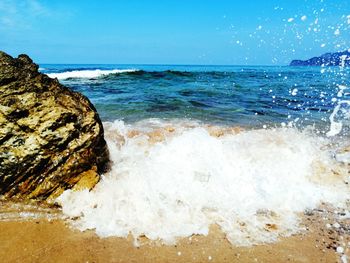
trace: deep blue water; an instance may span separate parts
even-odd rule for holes
[[[62,73],[59,78],[61,83],[86,95],[96,107],[103,121],[122,119],[127,122],[132,122],[148,118],[184,118],[195,119],[210,123],[249,126],[276,125],[293,121],[297,127],[312,125],[325,128],[329,123],[329,117],[335,106],[339,100],[350,99],[350,90],[345,88],[340,98],[338,93],[340,89],[339,85],[349,86],[349,70],[336,67],[329,68],[311,67],[290,67],[286,66],[278,67],[254,66],[178,66],[156,65],[40,65],[41,71],[48,74],[53,73]],[[139,71],[110,74],[106,75],[63,78],[67,72],[91,70],[113,70],[116,69],[135,69]]]

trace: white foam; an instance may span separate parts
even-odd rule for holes
[[[52,78],[56,78],[60,80],[72,78],[96,78],[112,74],[117,74],[137,71],[137,69],[124,69],[104,70],[97,69],[95,70],[80,70],[70,71],[59,73],[53,73],[47,74],[48,76]]]
[[[337,97],[342,97],[344,94],[344,90],[347,89],[347,86],[343,85],[338,85],[339,90],[337,94]]]
[[[306,209],[316,208],[322,201],[337,205],[349,198],[349,192],[341,177],[332,173],[336,162],[324,148],[328,142],[326,138],[321,138],[290,128],[268,129],[245,131],[236,134],[228,133],[218,137],[211,136],[207,128],[196,123],[184,122],[165,123],[161,121],[153,120],[133,125],[126,125],[120,121],[105,124],[105,129],[112,160],[114,164],[111,171],[105,175],[95,188],[90,192],[86,190],[78,192],[66,191],[58,198],[64,213],[70,217],[80,217],[73,224],[81,230],[94,229],[102,237],[112,236],[125,237],[130,233],[136,238],[143,235],[152,240],[161,240],[165,243],[174,243],[178,237],[187,237],[193,234],[208,234],[209,225],[218,224],[231,243],[239,245],[248,245],[264,242],[273,242],[280,236],[287,236],[299,230],[299,219],[298,214]],[[153,140],[150,134],[161,131],[161,140]],[[139,130],[130,137],[130,131]],[[166,129],[170,124],[172,129]]]
[[[294,88],[291,93],[292,96],[296,96],[298,92],[298,89],[296,88]]]
[[[336,106],[331,114],[329,118],[330,122],[330,129],[327,133],[326,135],[329,137],[335,136],[339,134],[342,131],[343,127],[343,121],[345,121],[341,119],[337,121],[336,118],[337,114],[341,112],[345,117],[346,118],[350,119],[350,114],[347,110],[343,109],[344,104],[345,105],[349,105],[350,107],[350,101],[348,100],[341,100],[343,101],[338,101]]]

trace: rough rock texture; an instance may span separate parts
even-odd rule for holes
[[[108,164],[108,150],[103,135],[103,128],[95,108],[86,97],[63,86],[56,80],[38,72],[38,66],[26,55],[21,55],[15,59],[0,51],[0,195],[14,198],[52,200],[65,190],[73,187],[77,189],[84,187],[91,188],[99,181],[99,174],[105,170]]]

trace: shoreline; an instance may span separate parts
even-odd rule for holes
[[[135,248],[132,236],[125,238],[112,237],[106,238],[100,238],[92,230],[82,232],[69,226],[68,220],[58,219],[60,213],[58,209],[51,209],[53,219],[41,217],[37,219],[13,219],[0,221],[0,231],[2,235],[0,245],[0,258],[5,259],[5,262],[347,262],[340,259],[342,253],[337,252],[337,247],[346,244],[343,253],[349,254],[348,244],[350,235],[341,229],[348,223],[349,219],[338,220],[340,227],[336,228],[326,226],[335,222],[336,214],[325,209],[318,209],[304,214],[302,225],[306,230],[289,237],[282,238],[276,243],[256,245],[249,247],[238,247],[231,244],[217,226],[211,226],[209,236],[203,236],[195,235],[191,237],[180,239],[176,245],[162,245],[156,242],[152,242],[142,236],[140,240],[141,246]]]

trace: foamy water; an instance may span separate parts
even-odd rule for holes
[[[335,107],[329,118],[330,122],[330,129],[327,133],[327,136],[331,137],[337,135],[341,132],[343,128],[344,122],[349,122],[350,120],[350,109],[349,111],[350,105],[350,100],[340,100]],[[338,117],[338,120],[335,118]]]
[[[275,241],[281,236],[287,236],[299,231],[300,214],[306,209],[314,209],[324,202],[334,206],[342,206],[349,197],[349,189],[345,183],[347,170],[342,168],[334,158],[333,150],[328,147],[329,142],[327,138],[316,136],[306,130],[302,132],[292,128],[245,130],[233,128],[205,125],[191,121],[174,120],[169,122],[153,119],[127,125],[120,121],[105,123],[106,137],[114,165],[110,172],[104,175],[102,179],[92,191],[73,192],[69,190],[63,193],[58,199],[66,216],[79,218],[73,224],[81,230],[94,229],[100,237],[112,236],[125,237],[129,234],[133,235],[137,245],[137,238],[143,235],[152,240],[159,240],[167,244],[174,244],[177,239],[195,234],[208,235],[209,225],[218,224],[230,242],[237,245],[247,245]]]
[[[104,70],[97,69],[95,70],[77,70],[64,72],[58,73],[51,73],[47,74],[48,76],[52,78],[56,78],[60,80],[75,78],[96,78],[112,74],[117,74],[138,71],[135,69],[124,69]]]

